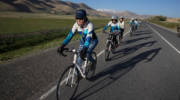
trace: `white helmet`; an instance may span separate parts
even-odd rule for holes
[[[135,18],[131,18],[132,22],[134,19]]]
[[[124,19],[124,16],[121,16],[120,19]]]
[[[112,16],[111,19],[113,19],[118,20],[118,16]]]

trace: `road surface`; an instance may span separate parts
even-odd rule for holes
[[[93,82],[85,80],[81,80],[76,95],[76,100],[180,100],[180,38],[177,37],[176,34],[163,28],[157,26],[152,24],[143,22],[139,28],[132,37],[126,34],[121,45],[117,47],[115,54],[111,55],[111,60],[105,63],[103,50],[105,46],[106,35],[102,34],[99,34],[99,43],[95,51],[97,52],[98,56],[97,68],[95,78]],[[29,56],[21,59],[16,60],[7,64],[0,64],[0,94],[1,100],[56,100],[55,93],[56,84],[59,77],[62,72],[72,61],[72,55],[68,55],[68,57],[63,58],[56,53],[56,48],[53,48],[34,55]],[[78,40],[74,43],[70,43],[69,47],[78,47]]]

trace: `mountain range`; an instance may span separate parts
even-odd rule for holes
[[[120,11],[108,9],[98,9],[96,10],[110,15],[116,15],[120,17],[121,16],[123,16],[127,18],[143,18],[141,19],[152,17],[151,15],[139,15],[133,12],[129,11],[125,10],[127,11]]]
[[[73,15],[77,9],[85,9],[90,16],[99,16],[108,17],[112,15],[125,16],[129,18],[133,17],[142,18],[150,17],[147,15],[138,15],[132,12],[128,11],[116,11],[101,9],[94,9],[83,3],[75,3],[67,1],[57,0],[0,0],[0,12],[4,12],[8,11],[13,12],[20,12],[37,13],[47,13],[58,14],[69,15]]]

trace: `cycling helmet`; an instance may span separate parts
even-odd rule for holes
[[[86,11],[84,9],[80,9],[76,11],[76,15],[75,18],[78,19],[86,19],[87,18]]]
[[[118,16],[111,16],[113,17],[110,19],[114,20],[112,19],[118,20]]]
[[[120,19],[124,19],[124,16],[121,16]]]

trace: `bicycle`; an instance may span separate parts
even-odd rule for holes
[[[119,35],[119,32],[103,32],[109,35],[108,36],[106,43],[105,56],[105,61],[108,61],[109,60],[110,52],[114,53],[114,52],[117,47],[118,42],[117,44],[116,34],[117,35]]]
[[[130,36],[132,36],[134,31],[136,30],[136,26],[133,24],[134,25],[130,25]]]
[[[67,68],[65,70],[61,75],[61,76],[58,82],[57,87],[56,94],[57,100],[70,100],[68,99],[72,100],[75,95],[76,91],[80,81],[80,78],[82,78],[86,79],[91,80],[91,78],[95,75],[95,71],[96,67],[97,57],[95,52],[92,52],[92,56],[95,61],[95,62],[94,66],[90,66],[89,63],[90,62],[87,58],[86,56],[85,61],[83,61],[82,66],[78,65],[77,61],[78,55],[79,52],[75,49],[69,50],[68,49],[64,52],[68,52],[73,53],[74,57],[73,62],[74,63]],[[62,99],[63,95],[65,98]],[[68,89],[66,93],[66,88]],[[71,91],[71,95],[70,93]],[[68,93],[68,97],[67,95]],[[75,90],[72,90],[73,89]],[[64,93],[66,94],[63,94]]]

